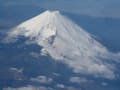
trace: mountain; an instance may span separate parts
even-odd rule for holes
[[[38,45],[43,48],[40,51],[40,55],[49,56],[50,56],[55,60],[63,63],[67,65],[71,68],[72,68],[73,72],[88,75],[93,75],[94,77],[98,77],[110,79],[113,79],[117,77],[116,74],[116,67],[114,64],[117,62],[119,62],[120,56],[119,54],[115,54],[109,51],[106,47],[101,44],[96,40],[94,38],[91,34],[87,32],[82,28],[74,23],[66,17],[62,15],[59,11],[46,11],[41,14],[26,21],[17,26],[13,29],[7,33],[9,35],[4,39],[6,43],[10,42],[14,42],[18,40],[19,40],[20,37],[23,37],[27,39],[26,42],[26,44],[34,44]]]

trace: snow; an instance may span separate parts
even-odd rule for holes
[[[77,73],[88,74],[93,75],[97,77],[112,78],[112,79],[115,78],[115,74],[114,71],[115,67],[107,61],[111,59],[119,56],[110,52],[101,44],[91,37],[91,35],[82,28],[77,25],[70,20],[66,17],[62,15],[59,11],[45,11],[45,12],[22,23],[9,32],[8,31],[8,35],[7,40],[8,38],[10,42],[10,39],[13,40],[13,38],[18,39],[19,36],[23,36],[30,39],[28,40],[31,41],[40,46],[43,47],[42,52],[41,50],[41,55],[49,54],[54,60],[58,60],[66,64],[73,69],[74,72]]]

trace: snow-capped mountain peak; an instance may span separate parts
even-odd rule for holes
[[[14,38],[18,38],[18,36],[23,36],[27,38],[31,41],[42,47],[41,53],[42,55],[46,53],[50,55],[54,60],[59,60],[62,62],[63,62],[73,69],[74,72],[78,73],[87,74],[85,73],[89,74],[102,77],[109,78],[113,78],[115,77],[114,70],[115,69],[113,65],[107,62],[109,58],[110,59],[113,58],[115,55],[110,52],[101,44],[91,37],[91,34],[88,33],[80,27],[74,23],[66,17],[62,15],[59,11],[45,11],[45,12],[22,23],[13,29],[12,31],[8,32],[8,37],[9,39]]]

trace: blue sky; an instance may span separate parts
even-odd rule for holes
[[[38,6],[42,8],[56,10],[58,10],[66,12],[74,13],[84,15],[86,15],[98,17],[107,17],[116,18],[120,18],[120,0],[18,0],[20,1],[16,0],[3,0],[5,1],[0,1],[1,3],[1,7],[2,5],[5,6],[9,7],[7,6],[22,5],[27,5]]]

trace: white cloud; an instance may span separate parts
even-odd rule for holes
[[[105,82],[102,82],[101,85],[103,86],[107,86],[109,84]]]
[[[76,66],[75,67],[74,69],[73,69],[75,73],[80,73],[87,74],[88,72],[89,75],[93,75],[92,74],[96,77],[101,77],[109,79],[113,79],[117,76],[114,74],[114,69],[115,69],[113,65],[102,64],[98,63],[94,63],[94,61],[92,62],[91,60],[90,62],[85,60],[85,63],[84,61],[80,62],[79,60],[76,60],[76,62],[72,62],[72,61],[69,63],[70,67]],[[89,59],[90,58],[86,59],[89,60]],[[99,58],[98,60],[100,60]]]
[[[32,57],[37,58],[41,57],[40,56],[40,54],[35,52],[31,52],[29,53]]]
[[[49,78],[45,76],[39,76],[35,78],[31,78],[31,81],[42,83],[48,84],[46,83],[50,83],[54,80],[51,78]]]
[[[66,90],[81,90],[81,88],[79,87],[75,88],[77,87],[71,86],[67,86],[63,84],[58,84],[55,86],[61,90],[63,89]],[[57,90],[57,89],[56,88],[56,90]]]
[[[18,69],[14,67],[11,67],[10,70],[13,71],[21,73],[23,73],[23,69]]]
[[[60,88],[64,88],[66,87],[62,84],[57,84],[56,87]]]
[[[67,86],[66,89],[69,90],[81,90],[81,88],[76,88],[71,86]]]
[[[57,73],[53,73],[54,76],[59,76],[61,75]]]
[[[16,80],[23,80],[25,78],[23,74],[23,69],[19,69],[14,67],[10,67],[12,68],[9,68],[9,72],[10,70],[11,74],[15,75],[12,77]]]
[[[71,77],[70,80],[70,82],[75,83],[82,83],[93,82],[92,80],[88,80],[87,78],[79,77]]]
[[[3,90],[55,90],[49,87],[45,87],[41,86],[40,87],[30,86],[26,86],[24,87],[14,88],[10,87],[6,88],[3,88]]]

